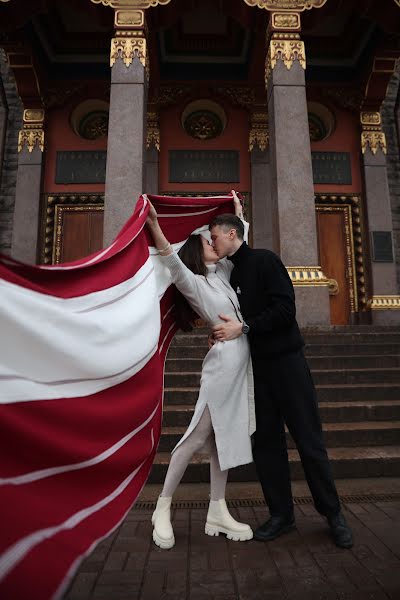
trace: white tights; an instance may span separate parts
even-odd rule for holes
[[[212,444],[212,451],[210,455],[210,475],[211,489],[210,494],[211,500],[218,500],[224,498],[227,479],[229,470],[221,471],[217,451],[210,413],[208,406],[206,406],[200,419],[195,428],[176,450],[172,454],[161,496],[166,497],[172,497],[193,455],[200,450],[207,441]]]

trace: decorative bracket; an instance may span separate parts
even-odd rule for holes
[[[23,128],[20,130],[18,140],[18,152],[21,152],[24,147],[26,147],[30,153],[31,153],[37,145],[42,152],[44,151],[44,118],[45,114],[43,109],[25,109],[23,113]]]
[[[368,146],[373,154],[377,154],[379,147],[385,155],[387,152],[387,147],[385,134],[382,130],[381,114],[376,111],[362,111],[360,114],[360,119],[362,127],[361,142],[362,153],[364,154]]]

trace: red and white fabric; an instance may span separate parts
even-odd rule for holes
[[[212,217],[222,212],[232,212],[232,195],[203,198],[140,196],[132,216],[109,248],[76,262],[54,266],[29,266],[0,255],[0,598],[44,600],[60,597],[83,558],[120,524],[138,496],[149,475],[160,437],[162,417],[164,361],[176,328],[173,319],[173,289],[168,271],[161,265],[145,227],[149,198],[156,207],[163,230],[175,248],[179,248],[193,231],[205,231]]]

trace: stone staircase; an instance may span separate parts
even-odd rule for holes
[[[322,329],[304,332],[306,354],[317,390],[326,443],[331,460],[335,478],[382,477],[400,477],[400,328],[357,327]],[[199,329],[190,334],[179,333],[173,341],[166,361],[163,427],[160,443],[149,481],[154,483],[163,481],[170,458],[170,451],[183,434],[191,418],[198,393],[202,361],[207,351],[205,330]],[[196,455],[184,475],[183,482],[205,482],[209,480],[209,469],[206,456]],[[247,465],[230,471],[230,481],[256,481],[255,465]],[[287,433],[292,478],[297,479],[304,478],[298,454],[291,439]]]

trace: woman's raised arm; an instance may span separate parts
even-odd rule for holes
[[[173,250],[171,245],[163,233],[159,224],[157,213],[154,207],[151,202],[147,199],[148,203],[149,201],[150,209],[147,218],[146,223],[150,232],[152,236],[156,247],[159,252],[161,256],[167,256],[173,253]]]

